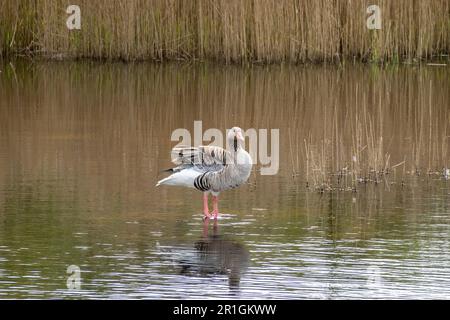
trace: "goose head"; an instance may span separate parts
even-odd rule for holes
[[[237,152],[239,148],[241,148],[245,141],[243,132],[241,128],[237,127],[232,127],[228,132],[227,138],[229,145],[235,153],[236,152]]]

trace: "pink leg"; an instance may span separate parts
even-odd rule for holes
[[[204,219],[208,219],[212,216],[209,214],[208,201],[208,193],[204,193],[203,196],[203,207]]]
[[[213,199],[213,209],[212,214],[214,217],[214,219],[217,219],[218,213],[219,215],[218,204],[218,196],[214,196],[212,197]]]

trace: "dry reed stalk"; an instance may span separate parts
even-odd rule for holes
[[[179,60],[210,59],[228,62],[271,62],[340,61],[344,58],[368,61],[392,61],[422,59],[450,52],[450,0],[422,1],[400,0],[378,0],[382,15],[382,30],[368,30],[365,25],[367,17],[366,8],[373,3],[368,0],[335,0],[197,0],[193,1],[171,0],[82,0],[76,1],[82,12],[82,31],[70,31],[65,27],[66,9],[71,2],[67,0],[5,0],[0,2],[0,52],[5,53],[27,52],[61,57],[82,57],[131,60],[142,59],[165,60]]]

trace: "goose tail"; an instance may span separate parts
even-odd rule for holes
[[[202,172],[192,168],[189,169],[182,170],[180,171],[176,171],[171,175],[165,178],[158,181],[156,185],[156,187],[162,185],[172,185],[190,187],[194,187],[194,181],[196,177],[202,173]]]
[[[157,187],[163,184],[166,184],[171,178],[171,176],[165,178],[160,180],[159,180],[155,186]]]

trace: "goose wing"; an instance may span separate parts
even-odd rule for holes
[[[171,169],[174,171],[179,171],[186,168],[193,167],[205,172],[208,171],[220,171],[232,157],[228,151],[218,146],[201,146],[199,147],[179,147],[173,148],[171,153],[172,161],[178,167]]]

